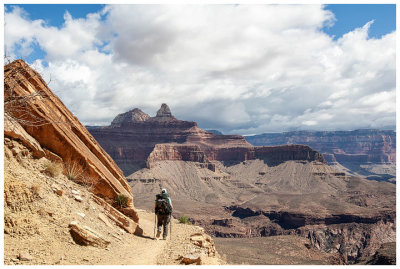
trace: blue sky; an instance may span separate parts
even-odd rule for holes
[[[346,33],[356,28],[361,27],[373,19],[374,21],[369,30],[369,38],[378,38],[395,30],[396,26],[396,6],[393,4],[333,4],[326,5],[325,9],[332,11],[335,15],[334,25],[321,29],[326,33],[331,36],[336,40],[341,37]],[[23,7],[31,20],[43,19],[48,24],[59,28],[63,26],[65,12],[68,11],[74,19],[85,18],[88,13],[100,12],[106,6],[102,4],[22,4],[17,6]],[[41,50],[39,46],[35,45],[34,51],[26,60],[31,63],[35,60],[44,58],[45,52]],[[15,5],[4,5],[8,8]]]
[[[85,18],[88,13],[94,13],[99,11],[106,5],[90,4],[22,4],[18,5],[28,12],[30,19],[34,20],[37,19],[44,19],[48,24],[53,25],[59,27],[64,23],[64,14],[67,10],[71,14],[73,18]],[[5,5],[8,7],[13,5]]]
[[[162,103],[167,103],[178,119],[196,121],[203,129],[218,129],[224,133],[244,135],[297,130],[351,130],[365,128],[385,128],[395,126],[396,72],[395,5],[233,5],[6,5],[5,20],[5,44],[9,57],[24,59],[42,74],[46,81],[51,79],[50,87],[83,123],[89,125],[108,125],[116,115],[136,107],[153,116]]]
[[[390,33],[396,29],[396,6],[393,4],[337,4],[333,5],[327,5],[326,9],[330,10],[335,14],[336,20],[334,26],[323,30],[330,35],[334,35],[336,39],[355,28],[361,27],[368,21],[375,20],[371,27],[369,35],[372,38],[380,38],[382,35]]]

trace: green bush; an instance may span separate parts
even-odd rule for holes
[[[127,196],[123,194],[120,194],[118,195],[114,198],[115,202],[117,205],[118,206],[123,208],[127,207],[128,198]]]
[[[187,216],[183,215],[179,217],[179,222],[185,224],[192,224],[189,222],[189,218]]]

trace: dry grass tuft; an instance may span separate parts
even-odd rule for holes
[[[63,168],[61,164],[49,161],[47,162],[46,162],[44,166],[45,166],[44,173],[52,177],[56,177],[60,175],[62,172]]]
[[[81,177],[83,172],[82,170],[76,162],[67,162],[65,166],[65,174],[69,180],[75,181],[79,181],[79,180]]]
[[[94,187],[96,180],[97,182],[96,178],[89,176],[87,176],[83,177],[83,175],[79,181],[79,184],[83,185],[88,191],[92,191]]]
[[[39,184],[36,184],[31,186],[31,191],[34,197],[40,197],[40,193],[41,187]]]

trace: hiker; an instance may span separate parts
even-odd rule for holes
[[[165,188],[161,189],[161,193],[156,195],[155,206],[155,213],[157,217],[157,232],[156,239],[160,238],[161,233],[161,229],[163,225],[163,240],[166,240],[168,233],[168,225],[170,222],[172,210],[172,203],[170,198]]]

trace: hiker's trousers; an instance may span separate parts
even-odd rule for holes
[[[166,238],[168,234],[168,225],[170,221],[170,215],[163,215],[157,214],[157,228],[160,233],[161,231],[162,225],[163,227],[163,238]]]

